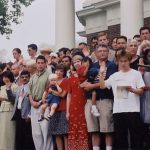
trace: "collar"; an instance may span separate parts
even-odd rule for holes
[[[41,72],[37,72],[36,75],[39,76],[43,75],[46,71],[46,69],[45,69]]]
[[[106,67],[108,68],[111,64],[112,63],[108,60],[106,60]],[[96,62],[99,67],[100,67],[99,61],[97,62]]]

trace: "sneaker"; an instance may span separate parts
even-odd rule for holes
[[[96,111],[92,113],[95,117],[99,117],[100,115],[101,114],[97,111],[96,113]]]
[[[44,120],[44,115],[40,115],[39,120],[38,118],[38,122],[40,122]]]
[[[97,108],[96,107],[92,107],[91,112],[94,116],[99,117],[100,115],[100,113],[99,113]]]
[[[92,108],[91,111],[92,115],[94,112],[94,110]]]

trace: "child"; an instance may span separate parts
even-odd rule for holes
[[[42,121],[44,119],[48,119],[46,118],[44,118],[44,114],[47,107],[50,106],[50,113],[48,114],[48,118],[49,118],[53,115],[58,107],[58,106],[60,102],[60,98],[57,96],[56,95],[62,92],[62,90],[57,83],[57,75],[55,74],[50,74],[49,77],[49,83],[48,87],[45,91],[42,98],[42,102],[40,103],[43,103],[41,107],[41,112],[40,117],[38,121]],[[47,98],[47,102],[46,100]]]
[[[139,95],[143,94],[143,87],[145,86],[141,75],[140,72],[130,68],[130,62],[132,58],[130,53],[126,51],[120,51],[117,55],[117,60],[119,67],[119,71],[113,74],[106,80],[104,80],[103,74],[105,66],[103,63],[102,68],[100,72],[100,88],[102,89],[106,88],[106,87],[110,89],[112,87],[113,92],[114,96],[113,111],[114,124],[116,141],[116,149],[119,150],[124,149],[128,149],[128,134],[129,132],[131,138],[130,141],[131,145],[131,149],[141,149],[142,143],[141,144],[142,138],[142,124],[140,116],[140,97]]]
[[[81,83],[81,87],[82,86],[82,82],[84,84],[83,82],[87,79],[89,83],[90,81],[91,83],[95,81],[95,79],[98,74],[98,70],[93,69],[93,68],[91,69],[92,62],[90,58],[88,57],[84,57],[82,60],[81,68],[80,66],[79,69],[78,68],[77,73]],[[100,116],[100,112],[99,114],[97,107],[96,106],[96,99],[98,99],[98,96],[95,89],[94,90],[87,92],[87,98],[91,99],[92,101],[91,113],[95,116],[98,117]]]

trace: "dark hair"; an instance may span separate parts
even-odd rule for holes
[[[117,38],[116,42],[118,42],[119,39],[124,39],[127,43],[127,37],[125,36],[121,36],[117,37]]]
[[[19,54],[21,54],[21,50],[18,48],[14,48],[13,51],[15,51]]]
[[[40,60],[44,60],[45,64],[47,62],[46,58],[42,55],[40,55],[36,58],[36,63],[37,61],[37,60],[42,59]]]
[[[5,65],[9,65],[11,67],[13,64],[13,62],[9,61],[11,62],[9,62]]]
[[[29,79],[30,78],[30,74],[29,71],[25,70],[23,70],[20,74],[20,76],[24,75],[28,75]]]
[[[68,49],[65,51],[68,52],[68,51],[71,52],[71,51],[72,50]]]
[[[117,42],[117,37],[113,37],[111,40],[111,48],[113,49],[112,43],[113,45],[113,40],[116,39],[116,44]]]
[[[67,71],[66,67],[62,64],[57,64],[56,67],[55,71],[58,70],[63,70],[64,74],[63,78],[64,77],[66,77]]]
[[[7,70],[10,70],[13,64],[12,62],[7,62],[9,63],[6,63]]]
[[[28,48],[32,48],[33,50],[37,51],[37,45],[35,44],[32,44],[28,45]]]
[[[90,69],[93,63],[92,62],[91,57],[90,59],[87,55],[86,57],[83,57],[82,62],[89,62],[89,69]]]
[[[118,37],[113,37],[111,41],[111,44],[115,38],[117,40]]]
[[[141,35],[137,34],[133,36],[133,40],[135,38],[140,38],[140,36]]]
[[[0,69],[3,71],[5,69],[6,65],[6,63],[0,63]]]
[[[68,58],[70,63],[72,60],[70,56],[65,56],[61,59]]]
[[[91,42],[94,40],[98,40],[98,38],[99,37],[95,36],[91,38]]]
[[[11,81],[9,82],[14,82],[15,78],[14,80],[14,76],[12,72],[10,71],[4,71],[3,74],[3,79],[5,77],[9,79]]]
[[[57,52],[56,53],[59,57],[59,52]]]
[[[150,34],[150,28],[145,26],[143,27],[141,27],[139,31],[141,35],[141,32],[144,30],[148,30]]]
[[[63,47],[59,49],[58,52],[63,52],[65,55],[66,53],[69,49],[70,48]]]
[[[96,50],[98,50],[101,46],[101,48],[105,48],[108,49],[109,52],[109,47],[108,46],[104,44],[99,44],[101,45],[96,45]]]
[[[82,51],[80,49],[76,48],[74,49],[73,49],[71,54],[73,58],[75,55],[79,55],[83,57],[84,57],[84,55]]]
[[[81,42],[77,45],[81,46],[79,45],[83,45],[87,46],[87,43],[83,42]]]
[[[71,52],[75,49],[73,48],[69,50],[71,51]]]
[[[150,49],[146,49],[143,53],[143,58],[145,66],[146,65],[148,65],[147,56],[150,51]]]

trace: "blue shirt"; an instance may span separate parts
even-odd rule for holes
[[[95,89],[96,93],[97,97],[96,95],[96,100],[105,99],[113,99],[113,94],[112,89],[107,89],[107,88],[105,89]],[[88,79],[89,81],[94,83],[98,82],[100,82],[95,79],[99,72],[100,68],[99,62],[95,62],[97,63],[94,63],[89,71],[88,75]],[[106,76],[105,80],[109,78],[113,73],[117,72],[118,68],[117,70],[117,66],[116,64],[112,62],[107,60],[106,63],[107,70],[106,71]],[[92,95],[90,91],[87,95],[87,98],[90,99],[91,99]],[[93,78],[93,82],[92,80]]]

